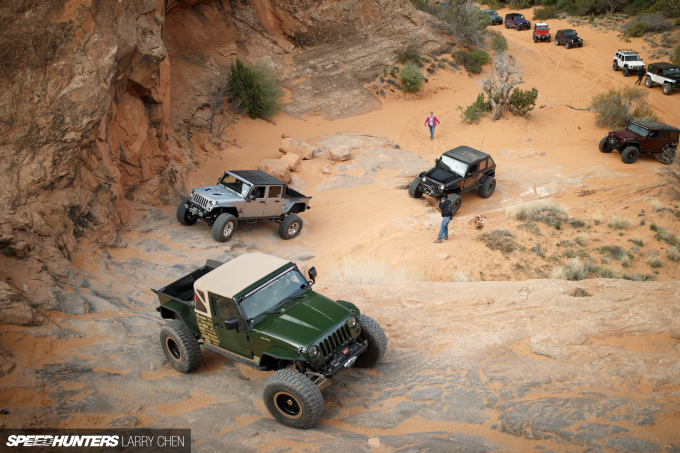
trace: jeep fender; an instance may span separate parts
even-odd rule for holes
[[[424,171],[420,173],[419,176],[419,177],[423,178],[422,177],[428,172]]]
[[[211,212],[216,214],[214,215],[217,217],[223,213],[227,213],[232,215],[237,218],[239,217],[238,209],[236,207],[232,206],[220,206],[218,207]]]
[[[306,210],[306,206],[304,202],[295,202],[290,208],[287,212],[283,212],[282,214],[284,215],[289,213],[292,214],[304,212]]]
[[[301,354],[296,351],[285,349],[279,346],[273,346],[261,355],[258,365],[271,368],[272,369],[277,369],[277,365],[278,361],[292,362],[297,361],[307,361]]]
[[[181,315],[175,310],[171,308],[161,305],[155,309],[160,313],[162,319],[176,319],[181,321],[189,331],[196,335],[200,338],[201,337],[200,332],[197,332],[189,326]]]
[[[335,301],[340,305],[354,312],[357,316],[361,314],[359,310],[353,303],[347,301],[341,300],[339,300]]]

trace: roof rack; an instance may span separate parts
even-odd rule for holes
[[[636,51],[631,49],[619,49],[616,51],[621,52],[625,51],[629,52],[640,53]]]

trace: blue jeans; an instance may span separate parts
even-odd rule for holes
[[[443,238],[448,239],[448,225],[449,223],[452,219],[452,217],[443,217],[442,220],[439,231],[438,236],[438,240],[440,240]]]
[[[431,135],[431,140],[433,140],[434,133],[435,129],[435,126],[429,126]]]

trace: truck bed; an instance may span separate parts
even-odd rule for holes
[[[206,265],[184,276],[172,283],[158,290],[151,290],[158,295],[160,303],[163,304],[171,300],[178,301],[189,305],[194,306],[194,282],[214,269],[223,263],[216,262],[211,260],[207,260]]]
[[[311,199],[311,197],[304,196],[304,195],[300,193],[289,187],[286,188],[286,193],[285,198],[288,199],[293,200],[298,199],[303,200],[307,200],[307,201]]]

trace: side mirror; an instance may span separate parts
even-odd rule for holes
[[[250,193],[249,197],[248,195],[248,200],[250,201],[255,200],[256,196],[256,194],[254,193]]]
[[[239,326],[239,322],[237,318],[231,318],[229,319],[224,321],[225,328],[228,330],[233,330],[238,328]]]
[[[315,279],[317,275],[317,271],[316,271],[315,267],[311,267],[308,272],[309,277],[312,281],[312,283],[315,283]]]

